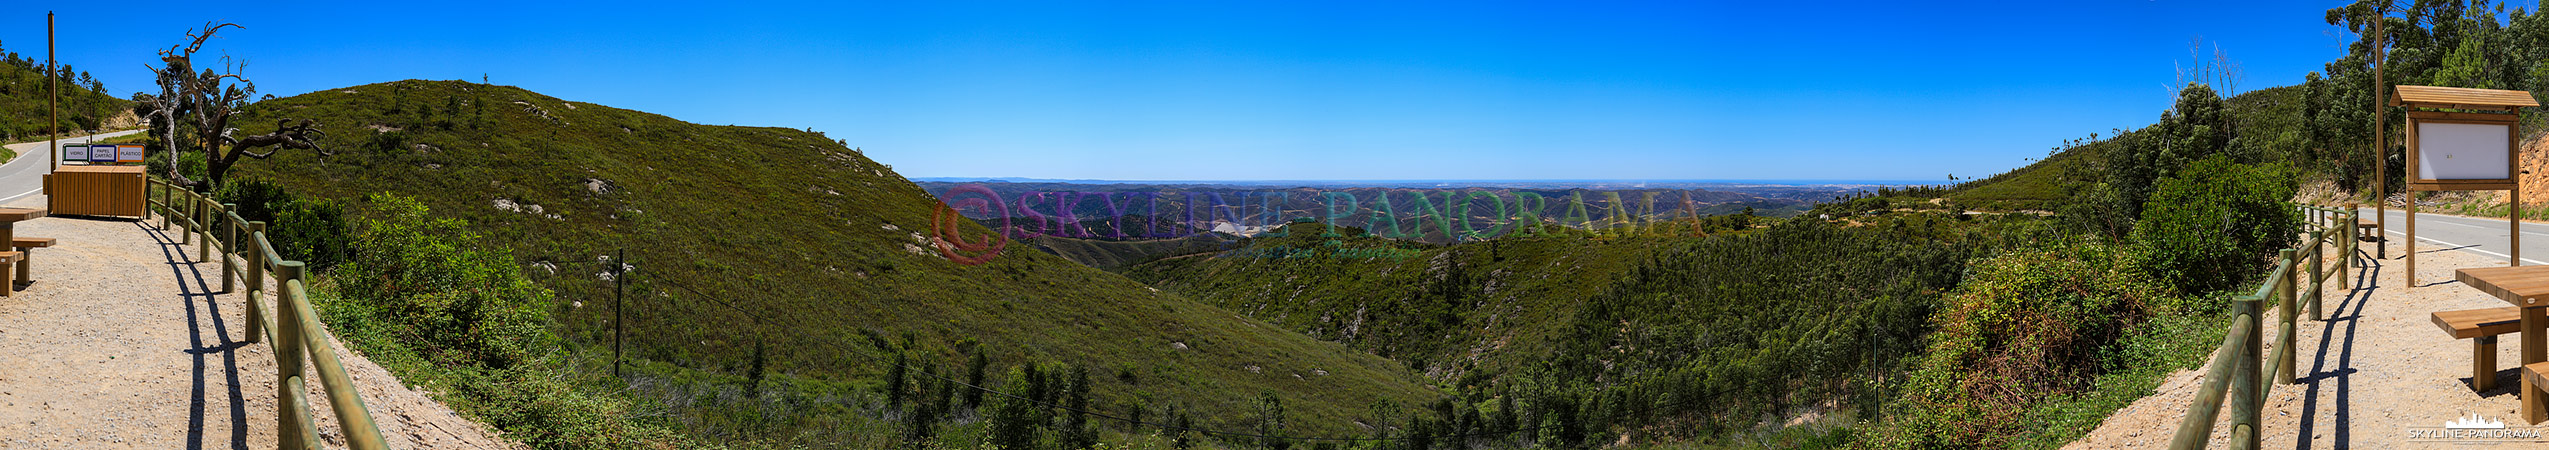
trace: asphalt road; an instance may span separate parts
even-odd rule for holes
[[[2504,218],[2476,218],[2463,216],[2420,213],[2417,217],[2417,250],[2422,251],[2453,249],[2469,251],[2503,260],[2507,258],[2512,227]],[[2543,258],[2549,258],[2549,223],[2524,223],[2521,228],[2523,236],[2521,240],[2524,265],[2549,265]],[[2387,255],[2392,259],[2403,255],[2407,214],[2397,208],[2390,208],[2386,232],[2391,245]],[[2365,220],[2372,220],[2374,210],[2365,207],[2360,214]]]
[[[27,142],[29,143],[8,144],[5,148],[18,152],[17,158],[0,165],[0,204],[39,193],[42,185],[42,175],[50,172],[49,160],[45,149],[47,141]],[[123,131],[62,139],[63,143],[82,143],[139,133],[144,130]]]

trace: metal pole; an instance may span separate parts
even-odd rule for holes
[[[623,369],[624,313],[623,303],[626,269],[625,258],[625,248],[618,250],[612,262],[613,281],[615,290],[614,297],[614,348],[614,376],[624,378]]]

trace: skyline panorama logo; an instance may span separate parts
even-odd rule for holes
[[[2510,427],[2502,420],[2472,412],[2467,415],[2442,422],[2440,427],[2405,427],[2405,439],[2410,442],[2443,442],[2467,445],[2479,445],[2509,443],[2526,443],[2530,444],[2549,443],[2549,439],[2543,439],[2543,427]]]

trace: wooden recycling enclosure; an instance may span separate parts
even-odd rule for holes
[[[65,165],[44,176],[43,191],[49,198],[48,208],[53,215],[78,215],[143,217],[146,213],[146,195],[145,166],[69,166]]]

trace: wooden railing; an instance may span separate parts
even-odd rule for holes
[[[2296,205],[2306,216],[2307,241],[2298,249],[2282,249],[2271,274],[2256,291],[2233,298],[2233,319],[2228,332],[2207,365],[2206,374],[2194,403],[2183,418],[2172,441],[2170,449],[2197,449],[2206,447],[2227,392],[2233,413],[2229,447],[2238,450],[2253,450],[2259,446],[2258,429],[2264,397],[2271,386],[2261,383],[2263,364],[2273,364],[2272,377],[2276,385],[2295,384],[2295,324],[2298,308],[2306,307],[2313,320],[2323,320],[2324,281],[2332,275],[2341,280],[2347,280],[2348,267],[2355,264],[2356,235],[2354,225],[2358,220],[2352,204],[2343,210],[2307,205]],[[2279,312],[2275,353],[2261,360],[2264,302],[2275,301],[2273,309]],[[2323,271],[2322,261],[2332,242],[2338,254],[2336,266]],[[2307,287],[2298,286],[2299,279],[2311,280]],[[2308,304],[2297,304],[2299,297],[2308,297]]]
[[[265,232],[268,223],[247,221],[235,212],[236,207],[155,179],[151,180],[151,209],[160,215],[160,228],[183,227],[180,245],[191,243],[197,246],[197,261],[209,260],[219,250],[223,292],[231,292],[243,281],[247,290],[247,342],[272,341],[278,368],[278,449],[322,449],[306,393],[305,373],[315,370],[349,446],[361,450],[387,449],[371,416],[331,348],[329,335],[308,300],[304,262],[285,260],[276,251]],[[274,319],[269,322],[263,297],[269,272],[281,291],[275,296]]]

